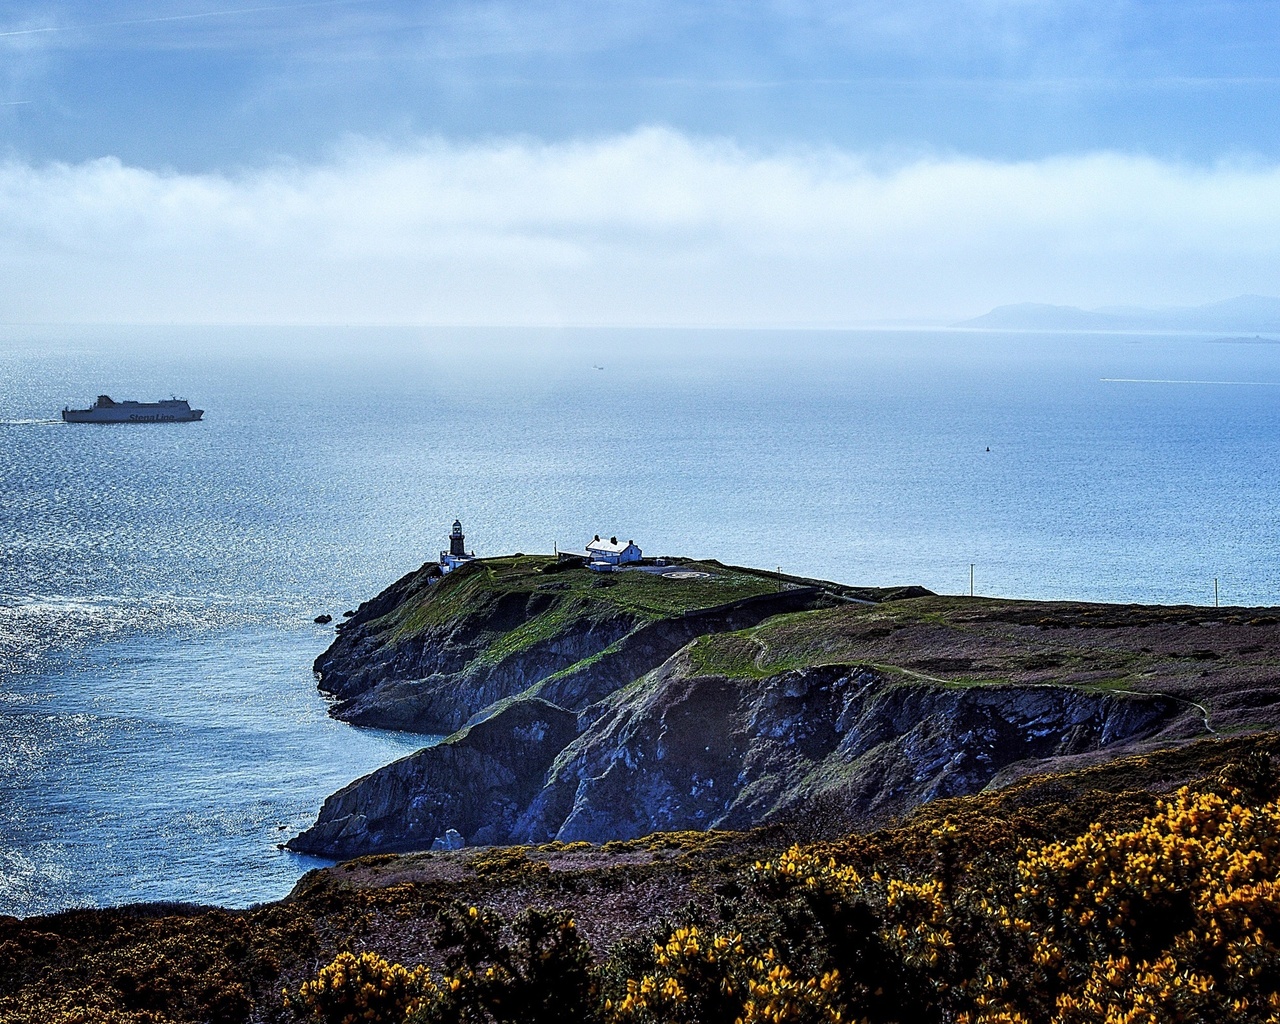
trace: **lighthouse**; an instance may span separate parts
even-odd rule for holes
[[[473,560],[475,555],[466,551],[465,544],[465,537],[460,520],[455,520],[449,535],[449,549],[440,553],[439,565],[442,574],[447,574],[466,562]]]

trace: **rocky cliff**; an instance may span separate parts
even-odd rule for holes
[[[576,715],[549,703],[533,697],[515,702],[503,712],[444,741],[376,771],[327,798],[316,825],[288,844],[291,849],[344,858],[371,851],[425,849],[452,827],[471,844],[498,841],[515,831],[516,821],[540,791],[544,775],[554,759],[577,735]]]
[[[317,664],[322,686],[342,697],[339,715],[454,730],[448,739],[356,781],[324,802],[317,824],[287,844],[293,849],[331,856],[421,848],[452,827],[473,844],[627,838],[666,829],[740,828],[786,820],[819,830],[865,824],[942,796],[968,794],[1033,772],[1187,740],[1222,727],[1245,728],[1269,722],[1280,705],[1269,654],[1276,618],[1240,610],[1134,608],[937,598],[920,591],[862,591],[702,563],[604,576],[524,557],[479,564],[435,584],[410,576],[360,610]]]
[[[372,774],[326,800],[317,825],[290,843],[294,849],[345,857],[372,851],[418,849],[452,826],[473,843],[501,844],[632,838],[663,830],[741,828],[805,815],[812,806],[839,807],[840,824],[872,821],[932,799],[981,791],[998,771],[1014,763],[1108,749],[1119,752],[1126,744],[1155,735],[1179,717],[1177,702],[1159,696],[1094,693],[1066,687],[1004,685],[978,688],[897,680],[867,666],[829,665],[746,679],[694,673],[684,652],[579,717],[541,700],[517,700],[480,725]]]

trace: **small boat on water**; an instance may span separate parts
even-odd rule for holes
[[[100,395],[90,409],[76,410],[65,408],[61,411],[64,422],[87,423],[147,423],[199,421],[202,417],[204,410],[192,409],[187,400],[175,398],[153,403],[130,401],[117,402],[105,395]]]

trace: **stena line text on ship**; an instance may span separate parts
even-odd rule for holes
[[[62,411],[62,420],[71,423],[158,423],[199,421],[203,415],[203,410],[192,408],[187,400],[174,398],[153,403],[130,401],[117,402],[105,395],[100,395],[90,409],[76,410],[65,407]]]

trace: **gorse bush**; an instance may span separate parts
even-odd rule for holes
[[[446,976],[408,1018],[415,1024],[451,1024],[456,1021],[482,1024],[553,1024],[559,1022],[586,1024],[599,1018],[596,975],[589,947],[568,913],[527,909],[508,928],[498,914],[473,908],[449,910],[441,915],[441,945],[445,950]]]
[[[509,928],[494,914],[476,910],[445,917],[442,936],[448,955],[444,982],[415,989],[418,1002],[398,1004],[386,1020],[630,1024],[831,1024],[842,1021],[875,1024],[1180,1024],[1221,1020],[1280,1024],[1280,810],[1270,773],[1246,766],[1212,791],[1179,790],[1136,826],[1105,828],[1097,824],[1072,840],[983,853],[944,821],[928,834],[932,855],[911,860],[854,863],[836,847],[797,846],[751,869],[716,921],[693,919],[662,928],[649,943],[621,946],[599,967],[568,916],[528,911]]]
[[[843,1019],[996,1021],[1107,1022],[1191,1022],[1225,1017],[1241,1021],[1280,1021],[1280,809],[1274,801],[1253,808],[1242,804],[1239,791],[1226,795],[1181,790],[1136,829],[1109,831],[1096,826],[1071,842],[1049,844],[1019,857],[1011,874],[999,864],[949,880],[938,873],[920,878],[868,876],[797,848],[756,869],[767,883],[803,898],[820,921],[856,906],[877,922],[875,938],[880,969],[857,989],[845,985],[836,1002]],[[827,931],[815,943],[834,968],[851,978],[847,944]],[[897,1007],[867,998],[888,987],[901,991]],[[950,837],[940,829],[939,848],[945,850]]]
[[[1020,866],[1021,922],[1031,938],[1033,962],[1041,968],[1042,991],[1056,993],[1055,1010],[1060,1021],[1183,1020],[1210,1019],[1228,1010],[1233,1021],[1280,1020],[1280,931],[1280,809],[1275,802],[1251,808],[1214,793],[1192,793],[1184,789],[1140,828],[1112,835],[1095,828],[1071,843],[1053,844],[1027,857]]]
[[[635,979],[627,979],[625,996],[618,1002],[606,1000],[605,1009],[609,1020],[620,1022],[679,1022],[683,1024],[756,1024],[760,1022],[827,1022],[840,1020],[833,998],[839,986],[839,973],[830,970],[820,978],[797,978],[772,949],[756,955],[747,951],[741,934],[704,935],[696,926],[676,929],[665,942],[653,945],[654,971]]]
[[[303,983],[296,995],[285,992],[285,1005],[293,1009],[298,1016],[325,1024],[399,1024],[434,988],[424,967],[418,967],[411,970],[370,953],[354,954],[345,951],[321,970],[315,980]]]

